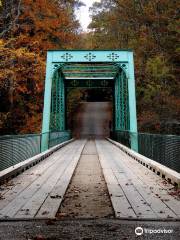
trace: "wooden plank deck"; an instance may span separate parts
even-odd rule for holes
[[[71,143],[61,149],[37,165],[26,171],[22,174],[12,180],[12,187],[11,185],[7,191],[7,185],[1,186],[2,192],[0,203],[0,218],[11,218],[15,219],[22,218],[30,218],[41,217],[45,218],[49,217],[53,218],[58,210],[64,194],[69,183],[84,146],[86,141],[84,140],[78,140]],[[58,191],[60,187],[61,191]]]
[[[119,218],[150,219],[180,219],[180,202],[178,198],[169,194],[174,187],[168,183],[164,184],[164,180],[148,169],[140,164],[123,152],[116,146],[105,140],[96,140],[96,147],[112,204],[115,212],[115,216]],[[59,208],[71,179],[84,147],[87,141],[85,140],[76,140],[62,148],[43,161],[23,173],[15,178],[7,184],[0,186],[0,219],[21,219],[55,218],[57,212]],[[84,152],[87,161],[89,156],[85,147]],[[91,149],[92,154],[95,154],[95,149]]]
[[[162,179],[154,173],[143,166],[127,155],[118,148],[109,142],[105,140],[96,140],[96,144],[99,155],[100,160],[110,196],[115,213],[116,217],[127,218],[160,219],[180,219],[180,201],[176,198],[168,193],[173,187],[172,185],[168,183],[164,184]]]

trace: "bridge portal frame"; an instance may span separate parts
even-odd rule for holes
[[[134,67],[133,50],[50,50],[47,52],[46,73],[45,85],[44,102],[43,118],[42,127],[42,133],[50,132],[50,126],[52,98],[52,83],[54,75],[57,73],[57,68],[61,69],[63,65],[71,63],[112,63],[117,65],[125,74],[127,79],[128,99],[129,123],[129,129],[124,129],[120,124],[120,116],[121,112],[120,105],[119,101],[121,97],[120,95],[121,93],[122,79],[120,74],[117,74],[114,80],[115,80],[115,130],[128,130],[133,133],[137,133],[137,122],[136,105],[135,84]],[[59,107],[59,130],[65,130],[65,105],[64,82],[64,77],[62,73],[56,77],[59,78],[59,96],[60,100]],[[135,134],[131,134],[131,148],[138,151],[138,142]],[[45,134],[42,140],[42,152],[48,148],[48,141],[45,136],[47,135]]]

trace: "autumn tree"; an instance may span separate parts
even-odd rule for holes
[[[45,73],[45,65],[46,51],[49,49],[67,49],[72,48],[74,43],[78,40],[78,34],[79,24],[74,15],[74,8],[79,7],[81,3],[79,1],[71,0],[66,1],[58,0],[1,0],[0,11],[1,16],[0,21],[1,38],[0,43],[0,57],[2,60],[0,64],[1,68],[0,79],[0,100],[1,104],[0,111],[0,134],[15,133],[31,133],[39,132],[41,128],[42,108]]]
[[[102,0],[98,3],[95,3],[91,9],[92,21],[89,27],[91,30],[88,37],[93,49],[115,49],[130,48],[134,50],[135,56],[137,88],[137,103],[138,111],[139,129],[143,131],[167,132],[168,129],[161,127],[167,123],[175,121],[178,122],[180,114],[179,95],[180,85],[178,77],[178,54],[179,50],[178,41],[178,26],[179,22],[178,13],[178,1],[164,0],[158,0],[154,1],[146,0]]]

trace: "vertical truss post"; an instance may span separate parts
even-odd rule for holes
[[[65,129],[65,92],[64,79],[63,75],[61,71],[59,71],[59,112],[60,116],[59,123],[59,130],[64,131]]]
[[[62,72],[62,68],[61,67],[58,69],[56,69],[53,75],[52,87],[51,100],[51,113],[50,130],[57,131],[64,131],[65,129],[65,94],[64,81],[64,77]]]
[[[132,149],[138,152],[138,141],[137,126],[137,122],[136,107],[136,103],[135,88],[135,84],[134,69],[134,65],[133,54],[134,53],[130,52],[128,54],[128,67],[129,71],[128,82],[128,86],[129,104],[129,108],[130,126],[131,146]]]
[[[55,131],[57,129],[58,115],[58,93],[59,87],[58,89],[59,80],[58,71],[56,70],[55,72],[54,70],[52,83],[51,96],[51,112],[50,125],[50,129],[51,131]]]
[[[120,88],[120,75],[118,74],[115,80],[115,131],[117,130],[121,130],[121,119],[120,112],[121,112],[120,105],[121,107],[120,100],[120,96],[121,98],[120,93],[121,89]]]
[[[45,85],[44,102],[43,118],[42,129],[41,149],[41,153],[42,152],[48,149],[49,139],[49,132],[50,122],[51,104],[51,97],[52,79],[52,73],[53,75],[52,68],[52,53],[48,51],[47,56],[46,74]]]
[[[125,112],[128,110],[126,106],[128,97],[127,96],[127,92],[126,87],[127,89],[126,83],[127,79],[125,73],[121,70],[123,69],[119,68],[119,72],[115,80],[115,130],[119,130],[124,131],[122,130],[127,130],[127,126],[126,122],[128,121],[128,113]]]
[[[124,104],[124,108],[125,114],[124,112],[125,116],[125,130],[129,130],[130,129],[129,118],[129,102],[128,87],[128,79],[125,73],[124,74],[124,96],[125,100]]]
[[[58,129],[59,117],[60,119],[59,114],[59,109],[58,111],[59,107],[59,75],[57,70],[55,73],[54,79],[55,77],[54,88],[54,93],[53,100],[55,104],[53,105],[55,105],[54,108],[54,115],[55,123],[53,127],[53,130],[57,130]]]
[[[124,130],[125,130],[125,103],[126,105],[125,99],[126,101],[125,96],[125,84],[124,86],[125,82],[125,78],[123,74],[123,73],[122,71],[120,75],[121,89],[120,87],[121,91],[121,97],[120,95],[121,99],[120,101],[121,103],[121,113],[120,111],[121,119],[121,129]]]

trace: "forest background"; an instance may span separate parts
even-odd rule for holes
[[[46,55],[47,49],[134,49],[137,98],[138,124],[139,131],[172,134],[178,134],[180,129],[180,100],[179,95],[180,91],[179,72],[178,64],[180,47],[178,42],[180,19],[179,21],[178,1],[170,0],[102,0],[93,4],[91,10],[92,22],[90,23],[88,32],[82,32],[80,25],[75,16],[75,10],[84,4],[75,0],[0,0],[0,113],[0,134],[12,134],[37,133],[41,131],[41,124],[42,118]],[[74,91],[71,93],[70,110],[71,112],[77,107],[76,103],[82,99],[83,91]]]

